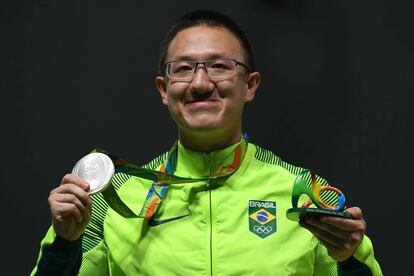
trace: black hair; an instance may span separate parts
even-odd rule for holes
[[[236,22],[228,16],[222,13],[215,11],[202,9],[204,10],[196,10],[186,14],[174,22],[166,34],[161,44],[160,50],[159,67],[159,74],[164,75],[163,68],[164,70],[165,59],[169,45],[179,32],[188,28],[201,25],[204,25],[212,27],[223,27],[227,29],[236,36],[236,37],[240,42],[245,53],[244,55],[248,66],[251,72],[255,71],[255,65],[252,50],[249,42],[244,32]]]

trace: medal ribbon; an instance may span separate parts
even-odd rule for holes
[[[133,164],[113,156],[102,150],[96,150],[106,154],[111,158],[115,166],[116,173],[122,173],[153,181],[140,212],[138,216],[124,204],[117,194],[113,186],[109,185],[102,193],[106,202],[118,213],[123,216],[129,218],[135,217],[150,218],[154,215],[158,207],[161,203],[167,192],[170,185],[175,184],[184,184],[205,181],[214,180],[230,176],[236,172],[243,160],[247,150],[248,140],[247,134],[243,132],[243,137],[241,141],[234,150],[232,155],[224,161],[224,164],[220,166],[217,170],[213,172],[207,177],[194,178],[182,177],[174,174],[177,165],[178,149],[178,142],[175,142],[168,155],[165,163],[161,167],[159,171],[147,169]]]

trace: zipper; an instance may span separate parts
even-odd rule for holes
[[[214,248],[213,243],[213,242],[215,238],[214,232],[215,234],[215,207],[213,203],[213,190],[212,188],[213,180],[208,180],[207,184],[208,188],[208,203],[206,207],[206,215],[207,213],[206,219],[208,223],[208,242],[207,246],[208,250],[207,271],[206,275],[214,276],[215,272],[214,258],[213,254],[215,253],[213,249]],[[211,175],[211,171],[210,156],[208,156],[208,167],[210,168],[209,175]]]
[[[209,207],[210,225],[209,229],[210,231],[209,239],[210,263],[210,275],[212,276],[213,274],[213,249],[212,245],[213,241],[213,221],[212,202],[212,194],[211,183],[211,179],[209,182]]]
[[[206,242],[205,246],[206,250],[206,275],[211,276],[213,275],[212,267],[213,269],[212,260],[212,233],[213,229],[212,224],[212,214],[211,193],[211,181],[207,181],[206,184],[207,184],[206,191],[206,201],[204,206],[205,210],[206,228]]]

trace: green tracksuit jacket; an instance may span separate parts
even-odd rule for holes
[[[383,275],[375,258],[371,242],[366,235],[351,260],[339,264],[329,257],[325,248],[311,233],[285,217],[286,210],[291,207],[291,191],[296,175],[303,169],[288,164],[272,153],[253,144],[249,144],[245,157],[239,169],[231,176],[220,180],[171,185],[165,198],[151,221],[140,218],[130,219],[123,218],[110,208],[100,194],[93,195],[93,211],[91,220],[81,241],[68,243],[60,239],[55,239],[56,235],[51,227],[42,242],[38,262],[32,273],[40,275],[65,271],[68,275],[75,273],[79,270],[79,275],[299,275]],[[199,177],[208,176],[213,169],[221,165],[221,160],[233,152],[235,145],[225,149],[207,153],[196,152],[186,149],[179,144],[176,174],[185,177]],[[152,182],[120,173],[114,176],[113,183],[119,195],[130,208],[138,214]],[[145,166],[156,170],[165,161],[166,153]]]

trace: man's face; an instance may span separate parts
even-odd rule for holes
[[[203,65],[199,65],[192,81],[175,81],[158,75],[156,83],[164,104],[168,106],[169,112],[176,123],[181,133],[187,132],[215,130],[223,133],[230,131],[240,131],[243,106],[247,102],[253,100],[258,83],[251,85],[251,76],[243,66],[237,66],[235,75],[222,80],[214,81],[210,79]],[[166,56],[166,62],[178,60],[184,60],[202,61],[220,58],[230,58],[245,63],[242,46],[236,37],[225,28],[217,27],[210,27],[201,25],[186,29],[178,33],[169,46]]]

